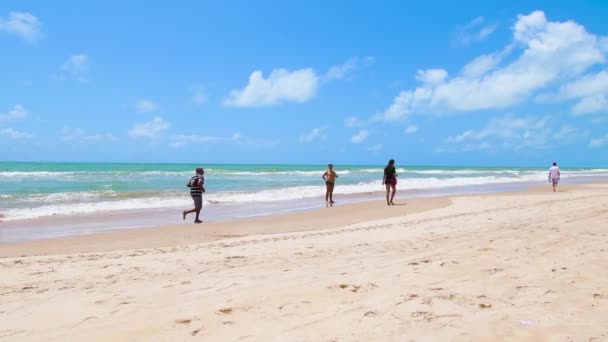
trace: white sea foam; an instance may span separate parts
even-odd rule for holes
[[[8,221],[60,215],[88,214],[104,212],[130,210],[163,208],[172,207],[182,207],[186,208],[192,205],[191,200],[186,196],[176,198],[164,198],[158,197],[125,199],[123,200],[92,202],[60,204],[50,204],[28,208],[24,208],[10,209],[1,213],[5,216],[2,220]]]
[[[116,192],[110,190],[21,195],[15,194],[0,194],[0,204],[14,203],[1,209],[5,221],[60,215],[84,214],[115,211],[181,207],[186,208],[192,205],[186,189],[149,192]],[[486,171],[478,170],[430,170],[410,171],[400,169],[398,190],[417,190],[486,185],[505,183],[519,183],[524,182],[533,183],[546,182],[547,171],[495,170]],[[206,205],[243,204],[295,200],[322,196],[326,190],[320,179],[318,185],[298,186],[250,191],[214,191],[212,181],[208,187],[208,193],[204,196]],[[365,194],[384,190],[380,180],[373,181],[369,180],[353,184],[348,184],[340,178],[335,190],[336,195],[345,194]],[[563,175],[564,180],[570,177],[608,177],[608,169],[570,171]],[[407,177],[408,172],[421,173],[425,177]],[[312,175],[320,175],[315,171],[300,171]],[[369,171],[353,170],[352,172],[370,172],[377,169],[362,169]]]

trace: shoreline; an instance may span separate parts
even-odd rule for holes
[[[448,207],[454,197],[471,197],[489,195],[508,196],[548,192],[545,186],[531,186],[523,189],[519,188],[515,190],[423,197],[396,198],[397,206],[387,206],[384,200],[365,200],[337,205],[331,208],[316,208],[279,214],[261,215],[200,224],[186,223],[162,225],[104,231],[97,231],[84,235],[74,235],[49,239],[0,243],[0,258],[17,256],[107,252],[118,250],[180,246],[259,234],[271,234],[328,229],[372,220],[401,217],[426,211]],[[560,193],[585,184],[606,184],[601,181],[584,183],[561,185]]]
[[[17,243],[95,234],[104,234],[110,232],[135,229],[182,225],[181,212],[185,207],[171,207],[148,209],[127,209],[115,211],[102,211],[98,213],[63,214],[27,219],[3,221],[0,218],[0,246],[6,244]],[[203,205],[203,220],[207,223],[229,222],[242,219],[298,213],[321,209],[325,206],[323,196],[318,196],[291,200],[268,202],[258,202],[234,204],[219,204]],[[408,200],[421,197],[440,197],[473,194],[495,193],[527,189],[531,187],[538,186],[539,182],[507,182],[501,183],[455,186],[421,189],[398,189],[396,200]],[[382,199],[385,191],[375,191],[373,192],[346,194],[336,194],[339,205],[367,202]],[[576,184],[608,180],[604,177],[590,178],[581,178],[573,177],[567,179],[568,184]]]

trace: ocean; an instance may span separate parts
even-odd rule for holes
[[[268,214],[322,206],[325,186],[321,176],[327,166],[316,165],[161,164],[109,163],[44,163],[0,162],[0,228],[39,219],[88,215],[115,214],[122,212],[179,212],[192,206],[186,184],[197,166],[205,167],[206,193],[204,197],[205,217],[209,221]],[[397,166],[398,180],[398,197],[491,191],[535,184],[547,184],[547,168],[507,167],[448,167],[426,166]],[[339,175],[334,194],[339,203],[341,195],[361,195],[356,198],[375,198],[383,189],[381,182],[384,165],[336,165],[335,169]],[[608,169],[576,168],[562,168],[562,181],[578,182],[588,180],[608,178]]]

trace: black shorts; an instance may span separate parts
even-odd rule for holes
[[[202,209],[202,195],[191,195],[192,198],[194,202],[195,209],[200,210],[198,209]]]
[[[328,191],[333,191],[334,187],[334,183],[326,181],[326,187]]]

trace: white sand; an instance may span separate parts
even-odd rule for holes
[[[219,341],[608,341],[608,185],[595,184],[570,187],[559,193],[533,191],[504,194],[454,197],[451,205],[382,220],[377,219],[324,230],[245,236],[183,246],[49,256],[6,257],[0,259],[0,339],[10,341],[134,341],[178,341],[192,339]],[[290,231],[306,224],[305,219],[279,221]]]

